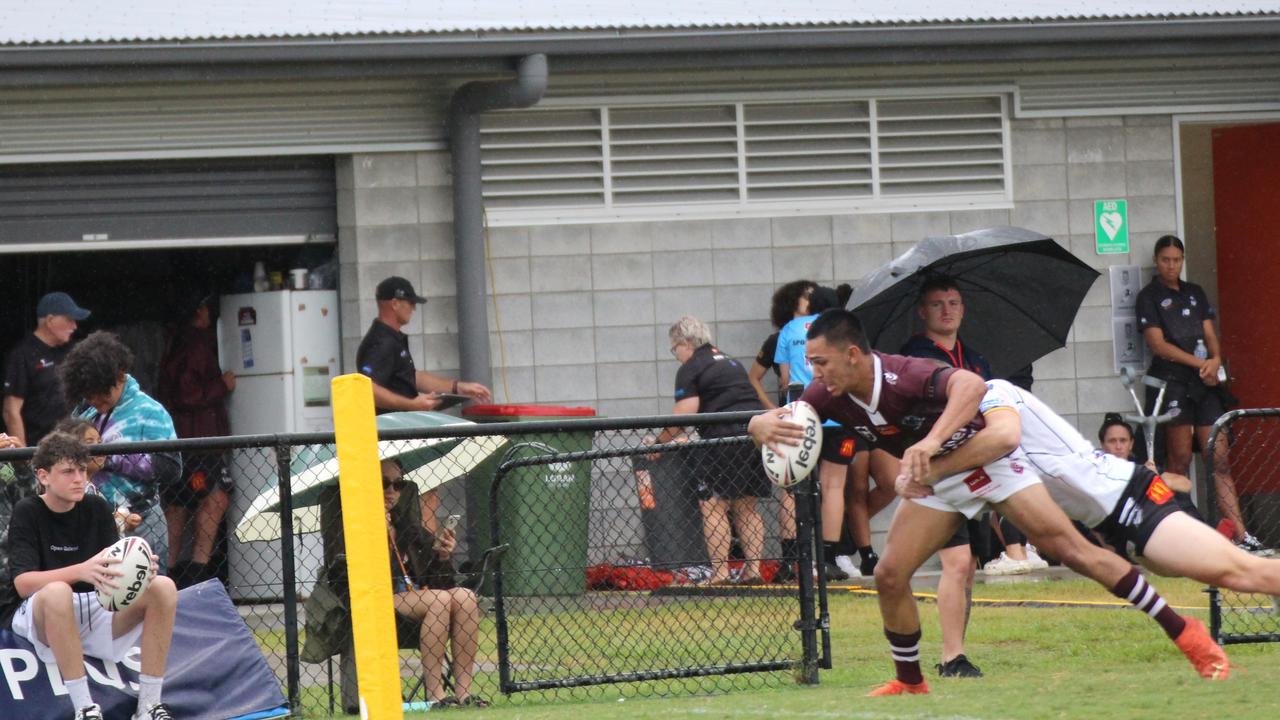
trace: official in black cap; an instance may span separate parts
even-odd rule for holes
[[[391,276],[379,283],[375,292],[378,314],[359,346],[356,357],[358,370],[372,379],[375,408],[379,414],[392,411],[434,410],[440,403],[438,393],[462,394],[480,402],[488,402],[491,398],[490,390],[482,384],[449,379],[416,368],[408,347],[408,338],[400,329],[410,321],[417,305],[426,303],[427,299],[418,295],[409,281],[403,277]],[[418,496],[424,527],[433,534],[437,533],[436,514],[439,504],[438,494],[433,490]]]
[[[418,295],[409,281],[402,277],[392,276],[379,283],[376,290],[378,314],[357,350],[356,360],[358,370],[373,380],[375,406],[379,413],[393,411],[432,410],[440,404],[436,393],[449,393],[465,395],[479,402],[488,402],[491,398],[490,390],[482,384],[449,379],[416,368],[408,348],[408,338],[400,329],[410,321],[417,305],[426,303],[427,299]]]
[[[80,321],[87,319],[91,312],[80,307],[66,292],[50,292],[38,301],[36,310],[37,324],[33,333],[25,338],[11,351],[7,363],[4,384],[3,415],[8,434],[25,446],[34,446],[69,411],[55,370],[70,349],[70,340]]]

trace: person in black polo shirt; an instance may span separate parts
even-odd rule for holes
[[[438,393],[461,394],[479,402],[488,402],[491,398],[491,391],[484,384],[450,379],[416,368],[408,347],[408,337],[400,329],[410,321],[417,305],[428,302],[426,298],[417,295],[409,280],[393,275],[379,283],[374,291],[379,313],[357,349],[356,362],[358,370],[372,379],[375,409],[379,414],[394,411],[431,411],[439,405]],[[433,491],[421,494],[424,527],[430,532],[436,533],[437,494]]]
[[[1177,413],[1165,426],[1165,471],[1186,475],[1190,466],[1192,451],[1192,429],[1201,448],[1206,448],[1213,424],[1226,410],[1223,381],[1221,348],[1214,326],[1215,313],[1201,286],[1180,280],[1184,258],[1184,244],[1177,236],[1167,235],[1157,239],[1154,252],[1157,275],[1139,293],[1136,305],[1139,326],[1153,357],[1147,374],[1167,381],[1163,411]],[[1214,476],[1215,492],[1220,513],[1234,523],[1234,542],[1247,551],[1259,553],[1268,551],[1246,528],[1229,466],[1226,443],[1222,442],[1215,450]],[[1152,412],[1157,392],[1152,387],[1147,389],[1147,411]]]
[[[757,508],[757,498],[771,496],[771,485],[764,474],[759,451],[749,442],[704,449],[688,459],[695,470],[708,554],[712,564],[712,574],[707,580],[707,584],[761,584],[760,561],[763,552],[764,524]],[[707,326],[695,317],[685,316],[668,329],[672,355],[682,364],[676,374],[674,414],[714,413],[763,409],[742,365],[714,346]],[[731,580],[728,559],[731,543],[729,515],[742,545],[744,564],[738,580]],[[747,434],[745,424],[703,426],[698,432],[703,439]],[[682,428],[665,428],[655,440],[659,443],[668,442],[681,434]]]
[[[426,298],[417,295],[409,281],[402,277],[392,276],[379,283],[376,289],[378,315],[357,350],[356,361],[360,372],[370,377],[373,382],[375,405],[378,412],[423,410],[433,410],[440,403],[434,394],[445,393],[462,394],[482,403],[491,399],[490,390],[482,384],[448,379],[416,368],[408,349],[408,338],[400,329],[410,321],[417,305],[428,302]]]
[[[90,317],[90,311],[80,308],[69,295],[63,292],[53,292],[42,297],[37,304],[37,325],[33,333],[22,340],[9,354],[4,383],[3,415],[7,432],[25,446],[33,446],[68,414],[68,407],[55,371],[69,350],[71,337],[80,322]]]

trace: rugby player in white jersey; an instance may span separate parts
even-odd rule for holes
[[[1182,510],[1174,489],[1191,486],[1185,476],[1168,474],[1168,481],[1150,469],[1099,450],[1037,397],[1003,380],[991,380],[980,407],[986,426],[953,453],[934,459],[922,485],[905,475],[899,476],[899,493],[929,506],[930,485],[937,479],[985,463],[1019,450],[1039,476],[1051,496],[1068,516],[1098,531],[1115,548],[1131,552],[1146,567],[1160,575],[1185,577],[1238,592],[1280,595],[1280,559],[1259,558],[1234,545],[1215,530]]]

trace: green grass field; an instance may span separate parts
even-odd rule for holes
[[[531,699],[514,705],[499,700],[491,710],[449,711],[477,719],[506,718],[624,717],[638,719],[749,717],[790,718],[1088,718],[1092,720],[1143,718],[1275,718],[1280,709],[1280,645],[1229,645],[1227,650],[1237,668],[1229,682],[1212,683],[1201,680],[1153,622],[1135,610],[1108,608],[1115,599],[1087,580],[1066,580],[1039,583],[979,586],[975,596],[1003,603],[1022,601],[1065,601],[1079,604],[1065,607],[976,606],[966,651],[987,675],[982,679],[938,679],[932,669],[940,648],[936,609],[928,599],[919,605],[924,625],[923,659],[931,695],[865,699],[868,689],[893,676],[874,595],[833,589],[831,596],[834,669],[823,672],[817,687],[785,686],[707,696],[638,699],[618,688],[605,688],[601,700],[589,701]],[[1172,605],[1199,608],[1182,612],[1207,618],[1207,600],[1200,585],[1186,581],[1160,580],[1159,587]]]

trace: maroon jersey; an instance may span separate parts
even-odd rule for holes
[[[925,437],[944,411],[947,401],[947,385],[951,375],[959,370],[931,359],[909,357],[873,352],[875,380],[870,402],[865,405],[850,394],[834,397],[821,382],[812,382],[800,398],[812,405],[822,419],[835,421],[845,428],[856,432],[876,448],[883,449],[898,457],[909,447]],[[942,453],[953,450],[984,427],[983,416],[975,410],[975,417],[942,445]]]

